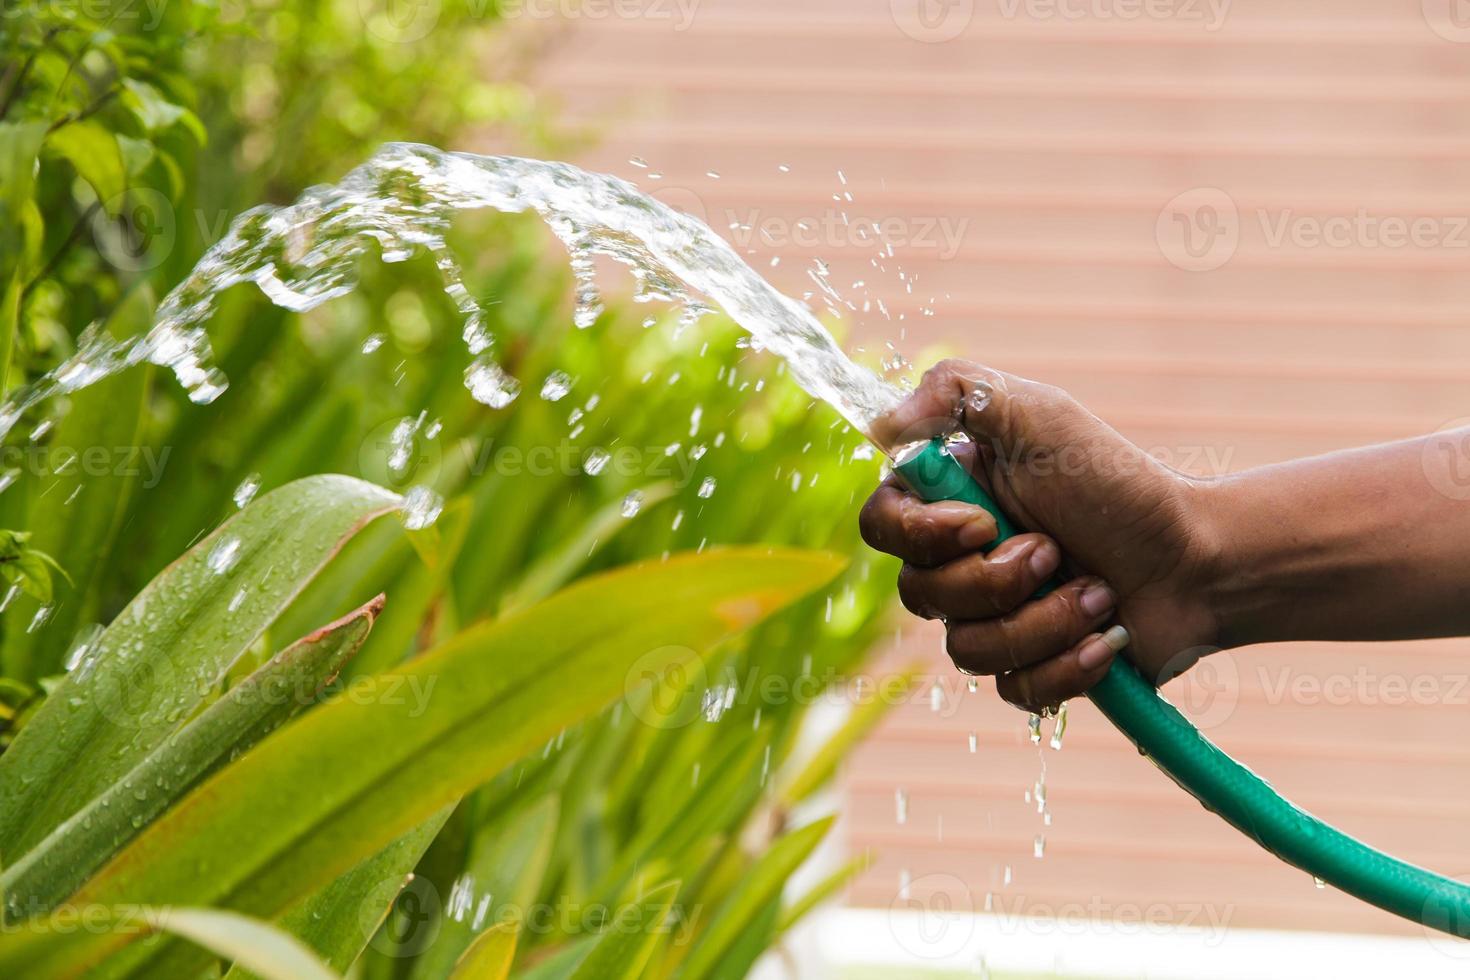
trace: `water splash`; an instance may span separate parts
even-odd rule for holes
[[[451,152],[419,144],[390,143],[336,184],[311,187],[289,206],[260,206],[243,213],[161,304],[153,327],[137,337],[119,342],[97,327],[82,334],[77,352],[54,371],[11,394],[0,406],[0,436],[6,435],[29,409],[52,397],[77,390],[133,365],[148,362],[170,369],[196,403],[211,402],[225,390],[227,381],[215,365],[205,327],[226,289],[250,281],[278,306],[303,313],[356,288],[358,262],[375,249],[385,262],[400,262],[423,250],[432,254],[447,293],[465,318],[464,340],[473,359],[463,379],[475,399],[499,409],[513,402],[521,386],[495,362],[484,309],[468,288],[445,239],[452,219],[463,211],[536,212],[568,249],[577,283],[576,326],[590,326],[602,309],[593,278],[593,259],[605,255],[632,268],[638,301],[666,300],[684,304],[683,327],[695,322],[712,301],[751,334],[755,345],[784,358],[795,381],[862,431],[900,400],[900,391],[849,360],[809,309],[770,286],[704,223],[645,195],[626,181],[555,162]]]

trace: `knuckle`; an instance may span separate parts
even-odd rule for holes
[[[922,571],[906,563],[900,570],[898,577],[897,588],[901,602],[912,614],[927,618],[932,618],[928,602],[926,585]]]

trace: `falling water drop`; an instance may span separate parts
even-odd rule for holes
[[[261,487],[261,476],[257,473],[252,473],[246,476],[233,492],[232,497],[235,506],[242,509],[254,499]]]
[[[1041,731],[1041,724],[1042,720],[1040,715],[1036,713],[1030,713],[1027,720],[1028,736],[1032,744],[1039,744],[1042,738]]]
[[[364,354],[370,354],[376,351],[382,347],[386,339],[384,334],[380,333],[371,333],[363,342],[361,346],[361,352]]]
[[[241,540],[233,535],[227,535],[216,542],[207,555],[206,562],[209,569],[216,575],[227,573],[238,561],[241,553]]]
[[[403,496],[401,506],[402,522],[405,528],[412,530],[419,530],[429,527],[437,520],[443,509],[443,498],[430,487],[423,485],[416,485],[408,490]]]
[[[702,482],[697,491],[697,495],[702,498],[710,498],[715,491],[717,484],[714,477],[706,477]]]
[[[968,735],[968,745],[969,751],[972,755],[977,752],[978,744],[978,737],[977,732],[971,730]]]
[[[582,469],[588,476],[596,476],[604,470],[611,458],[610,453],[601,448],[594,448],[589,451],[584,459]]]
[[[520,391],[520,384],[490,359],[480,357],[465,370],[464,378],[466,386],[475,400],[496,409],[505,408],[515,401]]]
[[[907,824],[909,796],[905,790],[898,788],[895,793],[896,822],[900,825]]]
[[[641,491],[635,490],[630,492],[623,498],[620,509],[621,515],[626,518],[632,518],[638,514],[643,504],[644,499],[644,495]]]
[[[1055,725],[1050,740],[1050,747],[1054,750],[1061,750],[1068,720],[1067,706],[1064,702],[1058,709],[1055,720]]]
[[[566,372],[559,370],[554,370],[546,378],[541,389],[540,397],[545,400],[551,402],[559,401],[569,393],[573,383],[571,378]]]

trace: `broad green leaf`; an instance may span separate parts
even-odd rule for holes
[[[773,944],[781,908],[780,897],[768,901],[766,906],[754,916],[735,941],[722,956],[719,963],[709,975],[709,980],[745,980],[758,959]]]
[[[379,697],[343,698],[309,712],[202,785],[148,828],[74,898],[77,903],[214,906],[270,918],[462,795],[603,705],[638,678],[637,662],[690,659],[832,578],[841,562],[820,554],[754,548],[724,550],[636,565],[584,580],[536,606],[465,631],[440,648],[374,680]],[[59,937],[39,931],[0,936],[0,974],[30,971],[58,979],[82,974],[128,943],[132,937],[110,933]],[[120,962],[137,967],[160,951],[133,949]]]
[[[809,856],[831,827],[834,818],[828,817],[796,830],[777,840],[751,868],[747,876],[715,913],[677,974],[683,980],[698,980],[711,974],[743,933],[771,902],[779,896],[787,879]]]
[[[448,980],[507,980],[514,958],[517,942],[516,926],[512,923],[502,923],[482,931],[457,962]]]
[[[66,124],[50,132],[45,143],[46,149],[70,162],[77,172],[93,189],[98,199],[109,215],[116,216],[122,207],[127,189],[127,168],[116,137],[109,129],[94,120],[88,119]]]
[[[280,926],[315,951],[328,966],[344,972],[355,962],[390,910],[395,900],[428,847],[448,819],[452,808],[446,808],[311,896],[279,920]],[[225,980],[254,980],[257,976],[238,962],[226,975]]]
[[[169,457],[144,444],[141,436],[152,369],[145,367],[122,372],[71,395],[71,407],[50,435],[46,455],[35,457],[46,466],[44,472],[31,474],[39,488],[25,516],[34,547],[52,555],[69,575],[73,587],[62,591],[44,630],[27,630],[39,603],[19,600],[6,618],[3,666],[8,675],[32,681],[62,671],[64,657],[81,627],[97,618],[99,593],[118,529],[136,489],[151,487]],[[150,289],[132,291],[107,321],[108,334],[121,340],[149,328],[154,306]]]
[[[50,908],[68,895],[148,823],[201,780],[308,706],[362,644],[383,604],[381,596],[356,611],[289,646],[197,716],[143,760],[0,874],[0,888],[10,908],[33,914]]]
[[[612,910],[611,919],[593,947],[571,975],[570,980],[637,980],[661,940],[666,934],[670,908],[679,890],[680,882],[671,882],[652,891],[638,901]]]
[[[7,270],[4,263],[0,263],[0,398],[4,397],[9,387],[8,383],[20,326],[20,309],[22,293],[21,270],[18,268]]]
[[[149,754],[199,705],[208,691],[347,538],[372,519],[399,506],[399,498],[371,484],[343,476],[319,476],[302,480],[270,493],[237,514],[155,578],[98,637],[83,668],[69,673],[0,759],[0,784],[8,788],[0,799],[0,856],[10,859],[22,854]]]
[[[190,940],[208,949],[222,958],[242,964],[266,980],[340,980],[337,974],[327,967],[300,941],[267,923],[232,912],[200,908],[171,908],[160,910],[157,921],[158,928]]]

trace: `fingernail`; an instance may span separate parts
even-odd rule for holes
[[[1037,580],[1044,580],[1055,572],[1059,564],[1060,558],[1059,549],[1049,541],[1043,541],[1036,546],[1028,560],[1028,569]]]
[[[1079,647],[1077,658],[1078,665],[1083,670],[1089,672],[1095,671],[1111,661],[1117,653],[1104,640],[1103,634],[1094,634]]]
[[[1091,617],[1100,616],[1109,611],[1114,607],[1116,600],[1112,591],[1105,583],[1099,582],[1085,589],[1080,598],[1080,606],[1084,613]]]
[[[996,536],[996,527],[993,519],[983,508],[971,507],[974,512],[957,532],[957,539],[960,546],[968,550],[982,550],[991,544]]]

